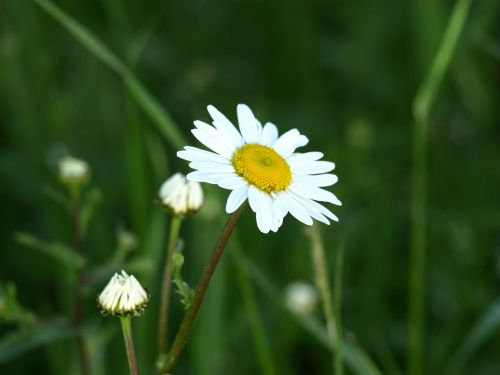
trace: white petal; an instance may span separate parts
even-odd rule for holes
[[[301,174],[303,175],[297,175],[293,176],[293,181],[299,183],[303,183],[319,187],[324,187],[334,185],[338,181],[338,177],[336,175],[332,174],[309,175]]]
[[[260,139],[259,124],[249,107],[243,104],[238,104],[237,109],[238,121],[241,133],[245,142],[248,143],[257,143]]]
[[[215,140],[223,147],[228,150],[231,155],[236,149],[238,146],[226,138],[223,133],[211,126],[201,121],[193,121],[197,129],[204,132],[207,135]]]
[[[256,212],[258,208],[258,195],[259,189],[252,185],[249,186],[248,196],[249,204],[253,212]]]
[[[283,198],[276,194],[272,194],[272,207],[273,219],[271,227],[271,231],[276,232],[281,226],[283,222],[283,218],[287,215],[288,211],[286,204]]]
[[[328,225],[330,224],[330,222],[322,213],[317,207],[318,203],[317,203],[312,200],[293,194],[294,198],[303,206],[311,217],[315,219]],[[317,204],[313,204],[313,202],[315,203]]]
[[[297,129],[291,129],[278,138],[274,143],[272,147],[278,153],[285,158],[289,156],[294,152],[296,148],[304,146],[308,143],[308,139],[303,135],[301,135]]]
[[[335,164],[333,162],[323,161],[315,161],[306,163],[299,166],[291,165],[292,173],[295,174],[307,174],[309,175],[326,173],[331,171],[335,168]]]
[[[260,144],[262,144],[268,146],[272,146],[274,143],[278,138],[278,132],[277,128],[274,124],[270,123],[266,123],[263,129]]]
[[[235,174],[232,175],[227,177],[221,178],[218,182],[218,186],[226,189],[230,189],[232,190],[242,188],[240,187],[245,186],[248,184],[246,180],[239,176]]]
[[[283,222],[283,218],[279,216],[273,216],[273,219],[272,224],[270,230],[274,232],[278,232],[277,231],[281,226]]]
[[[307,225],[312,225],[313,221],[307,212],[306,209],[295,200],[292,195],[288,194],[284,194],[283,196],[285,197],[287,203],[288,211],[298,220]]]
[[[244,143],[243,139],[240,134],[234,126],[231,121],[229,121],[225,115],[224,115],[213,106],[209,105],[207,108],[213,120],[213,124],[215,127],[226,135],[226,137],[232,140],[233,144],[239,147]]]
[[[315,207],[319,212],[328,218],[332,220],[337,222],[339,221],[338,217],[329,210],[326,207],[319,203],[312,200],[308,199],[308,205]],[[306,199],[308,198],[303,198]]]
[[[229,213],[236,211],[247,198],[248,196],[248,185],[246,185],[234,190],[230,193],[226,205],[226,212]]]
[[[178,151],[177,156],[182,159],[190,161],[212,161],[220,163],[226,163],[230,164],[229,160],[215,153],[194,147],[189,146],[185,146],[184,150]]]
[[[216,173],[208,172],[196,171],[188,174],[186,177],[189,181],[204,182],[205,182],[213,184],[217,184],[219,180],[225,177],[229,176],[229,174],[225,173]]]
[[[291,156],[287,158],[287,162],[292,166],[294,166],[298,167],[304,164],[321,159],[324,155],[320,152],[308,152],[306,153],[299,153],[292,155]]]
[[[288,212],[288,209],[286,203],[286,198],[282,197],[283,194],[286,194],[284,193],[273,193],[273,206],[272,211],[273,209],[273,214],[282,218],[286,216]]]
[[[198,129],[192,129],[191,131],[196,138],[204,145],[225,158],[230,159],[234,150],[232,150],[225,145],[225,144],[220,142],[220,139],[217,139],[217,137],[209,134],[202,130]]]
[[[342,204],[340,200],[332,193],[326,190],[316,187],[309,185],[304,184],[292,183],[289,188],[289,190],[301,196],[312,199],[318,201],[328,202],[336,205],[341,206]]]
[[[189,165],[191,168],[199,170],[205,172],[234,172],[234,168],[232,165],[228,164],[224,164],[208,161],[197,161],[193,162],[190,162]]]
[[[272,205],[272,201],[270,195],[266,193],[256,189],[257,192],[254,198],[257,206],[256,213],[256,217],[257,225],[260,231],[265,234],[269,232],[272,226],[273,222]]]

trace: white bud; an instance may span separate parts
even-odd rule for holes
[[[165,181],[160,188],[159,195],[161,202],[167,209],[177,215],[185,215],[197,211],[203,203],[204,196],[201,186],[198,182],[188,181],[185,176],[180,173],[176,173]]]
[[[67,156],[60,160],[59,165],[59,177],[61,181],[65,184],[70,185],[80,185],[88,181],[89,177],[89,169],[87,164],[85,161],[69,156]]]
[[[289,308],[296,313],[302,315],[309,315],[315,310],[318,300],[317,293],[315,289],[311,284],[303,282],[294,282],[287,287],[286,294],[286,303]]]
[[[121,274],[115,273],[104,289],[98,297],[97,301],[102,313],[106,315],[118,315],[122,316],[131,315],[137,316],[141,315],[149,300],[149,295],[133,275],[129,275],[124,271],[122,269]]]

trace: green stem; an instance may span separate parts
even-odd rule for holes
[[[158,338],[159,352],[160,356],[167,354],[168,336],[168,327],[171,289],[172,281],[172,258],[176,248],[182,220],[180,216],[174,215],[171,221],[169,240],[167,250],[167,254],[165,258],[165,263],[163,277],[161,300],[159,319],[159,329]]]
[[[428,75],[417,92],[413,105],[414,120],[413,137],[413,187],[411,241],[410,268],[409,333],[409,350],[408,371],[409,375],[422,375],[423,369],[424,334],[425,326],[424,306],[425,294],[426,222],[426,207],[427,193],[426,188],[427,166],[427,140],[430,112],[442,83],[444,76],[447,71],[461,34],[464,28],[466,19],[469,12],[471,0],[458,0],[451,15],[443,38]]]
[[[161,371],[170,374],[175,366],[189,338],[190,333],[203,299],[205,293],[214,272],[221,256],[225,248],[238,219],[246,205],[244,204],[229,217],[227,222],[217,241],[210,259],[205,267],[194,294],[193,299],[189,308],[186,312],[165,363]]]
[[[345,245],[344,240],[342,240],[339,245],[336,253],[335,272],[334,279],[335,277],[334,288],[334,308],[337,319],[336,320],[337,342],[337,352],[335,356],[335,362],[334,366],[336,375],[343,375],[343,357],[342,359],[343,345],[341,315],[341,307],[342,285],[343,266]]]
[[[80,369],[81,375],[90,375],[90,363],[88,354],[82,329],[84,314],[84,297],[83,293],[84,283],[84,271],[82,267],[77,267],[76,272],[75,299],[73,324],[78,333],[76,337]],[[83,242],[80,226],[80,188],[75,186],[70,192],[72,197],[71,218],[73,234],[74,250],[80,257],[84,257]]]
[[[138,375],[137,363],[132,333],[131,322],[131,316],[124,316],[120,317],[120,321],[124,339],[129,367],[130,375]]]
[[[332,296],[329,284],[329,278],[324,248],[320,234],[317,228],[313,226],[308,231],[312,241],[311,255],[312,255],[314,275],[316,285],[322,301],[323,311],[326,321],[328,334],[331,341],[332,347],[336,349],[334,352],[338,355],[339,332],[337,330],[337,324],[335,317],[332,299],[331,296]],[[333,362],[335,368],[335,358]]]

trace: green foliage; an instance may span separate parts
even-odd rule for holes
[[[164,135],[171,142],[174,147],[179,147],[184,144],[183,138],[175,126],[173,121],[165,110],[132,73],[124,63],[112,52],[95,36],[86,28],[80,24],[54,4],[46,0],[32,0],[51,16],[55,19],[98,59],[121,76],[132,97],[136,100],[138,105],[142,107],[145,112]]]
[[[59,324],[44,324],[42,325],[35,325],[27,327],[22,327],[12,332],[7,333],[0,338],[0,364],[11,360],[31,350],[47,344],[73,337],[74,333],[69,327]]]
[[[0,322],[16,323],[27,326],[32,325],[35,321],[35,317],[32,312],[24,308],[17,299],[17,293],[15,285],[12,283],[8,283],[4,284],[0,283]]]
[[[494,335],[498,331],[500,324],[500,300],[496,299],[489,307],[474,325],[452,357],[444,374],[456,374],[463,373],[464,368],[467,363],[485,342]]]
[[[186,310],[190,307],[192,299],[194,295],[194,290],[190,287],[188,283],[183,280],[181,272],[184,262],[184,257],[181,252],[175,251],[172,257],[172,261],[173,283],[177,286],[176,291],[181,297],[181,302]]]
[[[426,245],[425,280],[423,373],[433,375],[461,373],[486,375],[499,373],[498,298],[500,147],[498,128],[500,1],[472,2],[463,30],[432,70],[432,61],[444,36],[455,1],[373,2],[240,1],[142,2],[135,1],[1,0],[0,9],[0,193],[3,208],[0,220],[0,280],[13,280],[16,284],[1,283],[0,372],[19,374],[76,374],[74,333],[62,326],[38,323],[58,315],[73,320],[75,270],[85,266],[85,327],[95,374],[123,374],[128,370],[116,320],[100,318],[94,300],[111,275],[123,268],[144,283],[152,297],[146,313],[134,326],[141,375],[155,375],[157,315],[167,229],[167,219],[154,200],[161,182],[175,171],[188,172],[188,164],[174,157],[177,150],[187,144],[198,144],[189,132],[193,120],[210,121],[204,107],[212,103],[235,122],[235,105],[241,101],[250,105],[262,121],[274,121],[282,132],[296,127],[311,140],[303,150],[319,150],[336,163],[339,183],[332,189],[345,204],[337,212],[341,222],[322,229],[326,255],[342,323],[341,358],[347,374],[395,374],[408,363],[408,288],[411,196],[414,191],[411,124],[416,113],[428,120],[428,133],[421,139],[427,147],[425,218]],[[284,305],[282,291],[295,279],[311,279],[309,245],[298,224],[288,217],[278,233],[264,236],[257,232],[254,217],[246,212],[238,225],[239,255],[231,244],[210,285],[189,345],[178,367],[178,374],[248,374],[275,373],[330,375],[332,348],[321,313],[307,317],[295,315]],[[204,185],[207,206],[183,225],[185,265],[178,280],[187,303],[224,218],[225,194]],[[60,153],[82,156],[92,168],[92,186],[83,188],[81,221],[85,259],[71,249],[70,200],[56,186],[55,165]],[[137,251],[127,252],[116,241],[117,222],[137,235]],[[340,237],[345,238],[346,249],[340,291],[335,251]],[[173,303],[170,330],[172,336],[183,310]],[[438,80],[425,80],[428,71],[438,71]]]
[[[15,235],[15,241],[21,245],[37,250],[58,261],[67,267],[74,268],[81,268],[85,263],[85,259],[81,256],[75,253],[73,249],[62,243],[56,241],[54,242],[45,242],[26,232],[17,232]]]

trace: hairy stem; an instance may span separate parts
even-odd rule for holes
[[[134,345],[131,324],[131,316],[124,316],[119,318],[120,319],[126,350],[128,362],[130,373],[130,375],[138,375],[137,363]]]
[[[193,299],[190,306],[186,312],[165,363],[162,369],[162,372],[170,374],[174,368],[189,338],[190,333],[210,281],[231,234],[246,204],[244,204],[228,218],[227,222],[217,241],[212,254],[203,272],[195,291]]]

